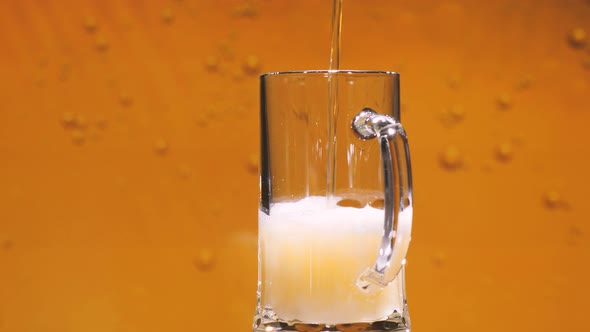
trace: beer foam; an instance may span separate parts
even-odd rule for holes
[[[259,212],[259,240],[260,246],[262,305],[272,309],[282,320],[332,324],[356,322],[368,322],[384,319],[395,311],[402,312],[403,302],[400,281],[396,279],[393,283],[374,294],[363,293],[356,285],[356,280],[361,273],[375,264],[383,233],[384,211],[368,206],[361,208],[337,206],[337,198],[331,199],[324,197],[308,197],[295,202],[282,202],[271,205],[270,215]],[[401,218],[398,230],[407,237],[396,236],[396,246],[409,243],[409,227],[411,227],[411,208]],[[394,254],[393,260],[400,261],[404,258]]]
[[[264,213],[260,213],[260,223],[271,222],[270,227],[285,227],[297,229],[304,229],[307,231],[320,231],[324,230],[328,231],[337,232],[349,231],[353,230],[359,232],[370,232],[381,231],[383,228],[383,211],[369,206],[363,208],[345,207],[336,205],[337,199],[328,199],[324,197],[310,196],[296,202],[275,203],[271,207],[269,216]]]

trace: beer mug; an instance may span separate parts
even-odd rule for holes
[[[407,136],[400,122],[399,74],[394,72],[374,71],[323,70],[266,73],[260,77],[261,110],[260,114],[261,146],[258,255],[258,282],[257,305],[253,326],[254,331],[290,330],[315,332],[324,331],[409,331],[410,325],[405,292],[404,267],[411,234],[412,214],[412,181]]]

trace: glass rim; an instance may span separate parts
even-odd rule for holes
[[[269,72],[261,74],[260,77],[263,78],[273,76],[299,75],[316,74],[343,74],[356,75],[360,74],[375,75],[384,75],[399,76],[399,73],[394,71],[378,70],[351,70],[347,69],[331,70],[326,69],[322,70],[303,70],[281,71]]]

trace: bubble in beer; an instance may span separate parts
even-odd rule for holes
[[[46,56],[41,56],[38,62],[40,68],[46,68],[48,66],[49,62],[49,61]]]
[[[90,17],[85,18],[83,26],[88,33],[93,33],[97,30],[98,26],[97,22],[95,17],[92,16],[88,16]]]
[[[563,203],[562,198],[559,192],[555,191],[547,191],[543,196],[544,205],[548,208],[551,209],[559,208]]]
[[[70,75],[71,69],[71,65],[68,63],[63,63],[60,67],[58,75],[58,80],[62,82],[63,82],[67,81]]]
[[[86,138],[86,137],[85,133],[81,130],[79,129],[74,129],[71,134],[71,138],[73,143],[77,145],[81,145],[85,142]]]
[[[455,105],[450,106],[448,110],[450,115],[454,121],[460,122],[459,121],[463,120],[464,116],[465,116],[465,112],[464,108],[460,105],[455,104]]]
[[[198,126],[202,128],[207,126],[209,121],[209,119],[207,115],[202,113],[198,113],[196,117],[195,122],[197,125]]]
[[[253,154],[249,155],[246,165],[246,167],[249,172],[253,174],[258,174],[259,168],[259,161],[260,159],[258,155],[256,154]]]
[[[205,68],[210,72],[214,72],[218,71],[219,67],[219,58],[215,56],[208,56],[205,61]]]
[[[95,124],[98,129],[104,129],[108,126],[108,122],[104,116],[102,115],[98,115],[95,120]]]
[[[12,249],[13,245],[13,243],[12,241],[8,239],[3,239],[5,240],[0,240],[0,248],[4,250],[8,250]]]
[[[441,154],[439,158],[440,163],[445,169],[452,170],[459,169],[462,165],[462,158],[461,154],[459,150],[456,146],[448,146]]]
[[[243,72],[238,70],[232,72],[231,77],[235,82],[240,82],[244,80],[245,76]]]
[[[166,8],[162,11],[161,16],[162,22],[166,24],[171,24],[174,20],[174,14],[171,8]]]
[[[245,3],[238,5],[233,8],[232,14],[237,17],[241,17],[252,18],[256,17],[258,14],[258,8],[253,4],[249,2],[245,2]]]
[[[191,171],[188,165],[184,164],[182,164],[178,166],[178,176],[182,179],[188,179],[191,175]]]
[[[434,254],[431,259],[434,266],[438,267],[442,267],[445,263],[447,259],[446,254],[442,252],[438,252]]]
[[[511,141],[514,145],[515,146],[521,146],[523,145],[525,140],[524,138],[524,134],[522,133],[517,133],[512,137]]]
[[[583,231],[582,230],[579,226],[575,225],[571,225],[573,226],[570,226],[569,231],[570,235],[577,237],[581,237],[583,235]]]
[[[440,117],[440,120],[443,126],[448,127],[454,126],[462,121],[465,115],[464,109],[461,105],[455,104],[449,107],[443,111]]]
[[[62,125],[66,128],[74,128],[76,124],[76,121],[75,116],[73,113],[69,112],[65,112],[64,114],[63,112],[61,119]]]
[[[168,153],[169,147],[167,142],[163,139],[157,139],[154,143],[154,150],[157,154],[162,156]]]
[[[350,324],[338,324],[334,327],[338,330],[342,332],[361,332],[366,330],[370,325],[369,323],[354,323]]]
[[[568,230],[567,234],[566,243],[571,246],[574,246],[578,244],[581,239],[583,235],[582,229],[579,226],[575,225],[571,225]]]
[[[409,197],[404,197],[402,201],[402,207],[405,208],[409,207],[411,205],[411,201]]]
[[[461,77],[459,75],[455,74],[448,76],[448,82],[447,80],[448,85],[450,88],[455,90],[459,88],[460,88],[462,81]]]
[[[530,76],[528,75],[524,77],[517,82],[516,87],[517,90],[524,90],[528,89],[532,86],[533,82],[533,78]]]
[[[133,99],[129,94],[125,92],[121,92],[119,95],[119,103],[124,107],[128,107],[132,105],[133,103]]]
[[[384,199],[380,198],[380,199],[373,200],[373,201],[369,203],[369,207],[370,206],[374,208],[383,210],[384,208]]]
[[[223,203],[216,201],[210,204],[210,211],[213,216],[218,216],[222,215],[223,211],[224,211],[224,207]]]
[[[586,42],[587,34],[585,30],[581,28],[576,28],[572,30],[571,30],[568,36],[568,40],[570,45],[575,48],[583,48],[586,44]]]
[[[222,54],[221,55],[224,60],[230,61],[234,59],[235,51],[233,47],[226,41],[222,42],[218,45],[219,52]]]
[[[325,324],[295,324],[294,326],[297,331],[302,332],[319,332],[323,330],[325,326]]]
[[[499,161],[503,162],[507,162],[511,160],[513,156],[513,148],[512,143],[508,142],[501,142],[496,148],[496,157]]]
[[[105,37],[103,36],[99,36],[96,40],[96,49],[100,52],[106,52],[109,48],[109,44]]]
[[[258,73],[260,69],[260,65],[258,57],[254,55],[249,55],[245,60],[243,64],[243,69],[245,73],[250,75],[254,75]]]
[[[213,267],[214,263],[214,259],[213,254],[210,250],[206,249],[203,249],[199,251],[194,259],[194,264],[199,270],[204,271],[210,270]]]
[[[88,125],[88,121],[84,115],[77,114],[70,112],[66,112],[62,114],[61,121],[63,126],[67,129],[72,129],[77,128],[75,129],[83,130],[87,129]]]
[[[505,111],[511,108],[512,106],[512,99],[510,95],[504,93],[499,95],[496,99],[496,104],[499,110],[501,110]]]
[[[361,202],[357,200],[353,199],[343,199],[339,201],[338,200],[337,205],[340,206],[345,207],[362,208],[363,206]]]
[[[88,126],[88,122],[85,116],[83,115],[77,114],[75,117],[74,121],[75,125],[78,129],[85,130]]]

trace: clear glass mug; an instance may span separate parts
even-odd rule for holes
[[[411,234],[412,214],[412,185],[409,150],[406,134],[400,122],[399,73],[378,71],[342,71],[302,71],[269,73],[261,76],[261,147],[257,306],[253,324],[254,331],[292,330],[313,332],[324,331],[381,331],[409,330],[410,325],[404,285],[404,265]]]

